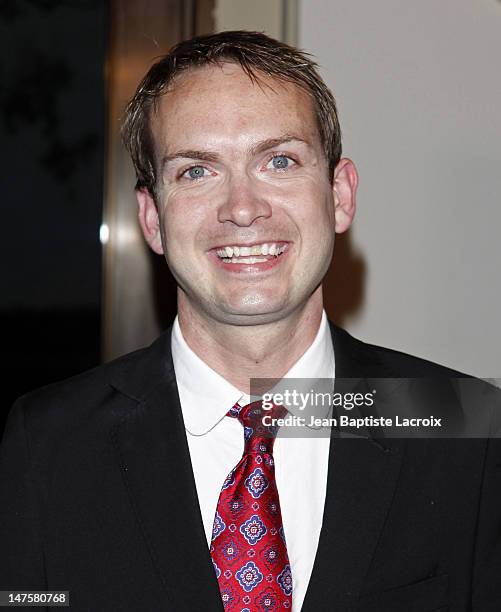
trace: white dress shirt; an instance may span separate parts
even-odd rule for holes
[[[177,317],[172,332],[172,355],[201,513],[208,544],[210,546],[215,513],[222,484],[231,470],[241,459],[244,447],[243,427],[239,421],[225,415],[237,401],[243,406],[249,399],[212,369],[193,352],[183,338]],[[274,447],[275,473],[293,582],[293,599],[292,612],[299,612],[305,596],[317,551],[324,510],[329,453],[329,437],[311,438],[306,437],[286,438],[277,437]],[[324,311],[318,332],[313,342],[303,355],[286,374],[287,378],[334,378],[335,371],[334,354],[327,318]]]

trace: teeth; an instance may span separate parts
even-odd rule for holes
[[[239,258],[251,258],[254,256],[277,256],[284,252],[286,248],[286,243],[279,247],[276,243],[264,243],[262,244],[249,247],[247,246],[227,246],[222,248],[217,251],[218,256],[228,262],[234,262],[232,261]],[[244,263],[248,263],[247,259]]]
[[[243,257],[239,257],[225,258],[222,260],[226,263],[251,264],[260,263],[268,261],[265,257]]]

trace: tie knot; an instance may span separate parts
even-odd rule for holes
[[[271,409],[265,409],[261,406],[263,401],[259,400],[241,407],[238,403],[233,406],[227,414],[232,417],[237,418],[242,424],[244,428],[245,449],[243,453],[255,453],[259,454],[266,453],[272,454],[274,441],[278,432],[279,426],[274,423],[272,419],[283,418],[287,412],[283,406],[273,405]]]

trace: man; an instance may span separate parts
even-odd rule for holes
[[[69,589],[72,610],[223,610],[399,610],[499,610],[501,604],[499,527],[501,515],[499,445],[487,440],[380,440],[375,436],[316,438],[259,436],[246,419],[257,404],[250,403],[251,378],[367,379],[414,377],[447,378],[455,373],[416,358],[359,342],[327,321],[322,306],[322,281],[331,262],[335,234],[347,231],[354,217],[357,174],[352,161],[341,158],[340,133],[334,101],[311,61],[299,51],[255,32],[227,32],[183,42],[150,69],[129,106],[123,135],[136,167],[139,222],[150,248],[164,256],[178,284],[178,316],[173,326],[149,348],[20,399],[11,413],[2,449],[2,534],[1,589]]]

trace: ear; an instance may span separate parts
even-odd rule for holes
[[[354,164],[350,159],[344,158],[339,161],[334,171],[333,184],[333,190],[335,206],[335,233],[343,233],[350,227],[354,217],[356,208],[356,194],[358,183],[358,174]]]
[[[136,190],[136,196],[138,204],[138,218],[145,240],[153,251],[158,254],[164,254],[161,236],[160,225],[160,221],[157,208],[154,200],[148,189],[144,187]]]

